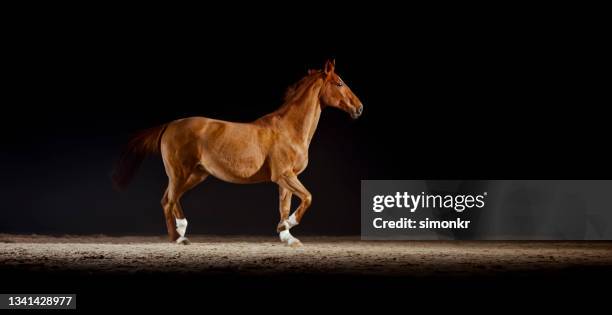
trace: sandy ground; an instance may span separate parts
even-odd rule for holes
[[[496,241],[480,242],[452,241],[361,241],[357,238],[335,237],[301,237],[305,247],[294,249],[281,244],[276,238],[191,236],[192,244],[187,246],[171,244],[163,236],[155,237],[64,236],[60,237],[33,235],[12,235],[0,234],[0,264],[3,270],[61,271],[65,270],[89,272],[132,273],[164,272],[216,274],[251,274],[256,275],[296,273],[427,276],[452,276],[497,274],[547,270],[557,272],[573,268],[603,270],[612,270],[612,242],[514,242]]]

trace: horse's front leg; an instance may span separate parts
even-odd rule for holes
[[[280,220],[277,226],[277,232],[279,233],[287,228],[285,222],[289,217],[291,206],[292,193],[287,189],[279,185],[279,206]]]
[[[289,231],[293,226],[298,225],[304,214],[311,204],[312,200],[312,197],[310,193],[302,184],[294,173],[290,172],[282,174],[278,179],[277,182],[280,188],[281,200],[280,199],[281,213],[281,222],[277,228],[281,241],[285,242],[292,247],[297,247],[302,245],[300,241],[291,235]],[[287,216],[290,210],[290,200],[292,194],[296,194],[301,200],[300,204],[294,213],[287,218]],[[283,189],[288,191],[288,201],[283,201]],[[283,212],[285,208],[287,212]]]

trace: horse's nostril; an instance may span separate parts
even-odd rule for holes
[[[363,107],[359,107],[361,108],[358,108],[357,113],[360,114],[363,112]]]

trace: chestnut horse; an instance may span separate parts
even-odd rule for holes
[[[121,156],[113,177],[116,186],[121,188],[128,184],[136,170],[147,154],[160,152],[169,181],[161,202],[164,212],[170,240],[179,244],[190,244],[185,235],[187,224],[180,202],[184,193],[199,184],[210,175],[228,182],[245,184],[269,181],[276,183],[279,188],[280,221],[277,228],[281,241],[293,247],[301,246],[301,242],[288,231],[299,223],[312,202],[312,195],[296,177],[307,167],[309,145],[317,126],[323,108],[328,106],[338,108],[350,114],[353,119],[359,118],[364,108],[361,102],[335,72],[335,61],[327,61],[323,70],[310,70],[305,77],[288,89],[284,104],[277,110],[250,123],[236,123],[201,117],[192,117],[178,120],[143,131],[130,140]],[[289,215],[291,200],[293,193],[302,201],[293,214]]]

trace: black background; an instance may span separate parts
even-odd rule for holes
[[[167,182],[159,156],[147,160],[129,188],[124,192],[113,191],[109,176],[122,146],[133,132],[183,117],[204,116],[233,121],[251,121],[280,107],[285,89],[313,68],[320,69],[327,58],[336,58],[338,72],[364,104],[364,114],[357,122],[335,109],[325,109],[310,150],[310,163],[300,178],[313,194],[314,203],[296,234],[359,234],[359,192],[361,179],[601,179],[609,175],[607,110],[596,94],[602,85],[596,76],[602,44],[588,29],[597,25],[564,23],[534,17],[462,15],[435,11],[423,16],[411,11],[403,17],[372,10],[381,20],[322,14],[307,17],[242,15],[229,19],[210,19],[211,13],[161,16],[135,12],[124,15],[87,15],[15,22],[8,35],[4,63],[6,74],[1,160],[3,209],[0,231],[9,233],[104,234],[165,234],[160,198]],[[210,178],[182,198],[192,234],[273,234],[278,218],[275,184],[233,185]]]
[[[307,3],[293,9],[284,4],[236,4],[224,13],[208,4],[197,8],[142,7],[31,7],[18,11],[7,10],[2,42],[3,90],[0,161],[1,233],[165,234],[160,199],[166,181],[160,157],[148,159],[127,191],[120,193],[111,189],[110,175],[113,164],[131,133],[178,118],[199,115],[234,121],[250,121],[279,107],[285,89],[312,68],[320,68],[327,58],[337,58],[337,71],[365,104],[364,116],[352,122],[346,113],[330,109],[324,112],[310,150],[310,165],[300,178],[314,195],[314,204],[294,234],[358,234],[360,179],[587,179],[610,178],[608,113],[603,95],[607,37],[601,35],[603,20],[589,17],[576,8],[494,7],[432,4],[429,9],[413,6],[353,9],[359,4],[323,4]],[[589,279],[609,280],[609,275],[577,268],[567,278],[558,278],[565,270],[535,279],[527,277],[479,279],[450,278],[430,279],[301,276],[244,278],[179,275],[67,275],[49,270],[41,273],[6,271],[12,290],[27,292],[78,292],[80,309],[117,309],[117,303],[134,308],[195,306],[200,311],[217,302],[226,309],[258,306],[274,312],[297,309],[343,309],[371,304],[380,309],[477,310],[493,303],[504,308],[535,301],[552,308],[587,307],[605,299]],[[273,184],[231,185],[211,178],[182,198],[191,233],[273,235],[277,219],[277,191]]]

